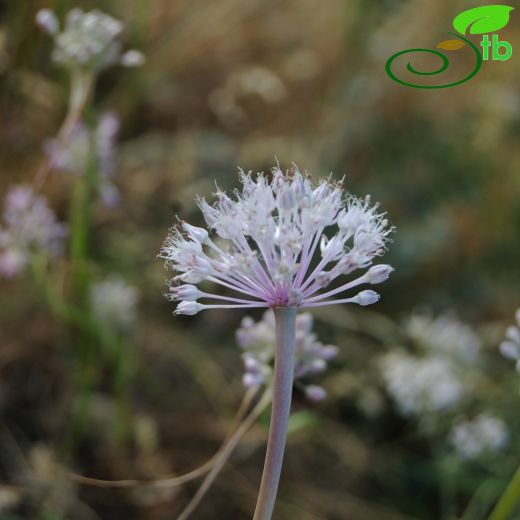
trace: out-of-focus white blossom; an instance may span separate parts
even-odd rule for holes
[[[405,321],[405,329],[409,336],[415,343],[416,353],[395,352],[385,355],[381,364],[382,375],[389,393],[396,402],[399,409],[403,415],[418,415],[442,411],[455,407],[468,392],[471,384],[471,376],[468,365],[472,365],[477,361],[481,348],[481,340],[471,327],[457,320],[448,314],[444,314],[436,318],[429,314],[414,314]]]
[[[145,57],[143,53],[139,51],[135,50],[130,50],[126,52],[121,56],[121,64],[126,67],[135,67],[139,66],[144,65],[145,61]]]
[[[449,409],[458,403],[464,394],[465,388],[450,362],[442,358],[434,357],[417,358],[401,352],[393,352],[383,357],[381,365],[382,375],[387,389],[403,415],[418,415],[423,413],[434,412]]]
[[[266,67],[257,65],[238,72],[230,77],[228,88],[232,88],[237,96],[257,95],[266,102],[271,103],[277,102],[281,100],[287,95],[287,91],[283,82],[275,72]]]
[[[509,433],[505,424],[501,419],[487,414],[481,414],[470,421],[462,422],[454,426],[450,434],[450,440],[455,449],[460,456],[467,459],[475,458],[486,453],[491,453],[499,451],[506,446],[509,438]]]
[[[505,357],[516,362],[516,368],[519,373],[520,371],[520,309],[518,309],[515,314],[516,322],[516,326],[509,326],[506,330],[506,338],[500,345],[500,351],[504,357]]]
[[[223,122],[229,124],[238,123],[246,118],[246,112],[242,107],[241,101],[245,98],[252,97],[257,97],[266,103],[277,103],[284,99],[288,94],[287,89],[282,79],[272,70],[266,67],[256,65],[243,68],[230,75],[224,85],[219,87],[212,91],[208,100],[210,107]]]
[[[58,31],[59,27],[59,23],[57,18],[55,14],[49,9],[45,8],[38,11],[36,17],[36,21],[37,25],[41,27],[44,31],[51,35],[55,35]]]
[[[90,295],[90,301],[93,314],[98,322],[108,327],[118,329],[127,329],[136,321],[137,305],[139,296],[139,292],[137,288],[128,284],[124,280],[117,276],[111,276],[106,279],[93,284]]]
[[[37,13],[36,21],[39,26],[54,38],[54,48],[51,56],[55,62],[72,70],[78,68],[96,72],[119,62],[125,66],[136,66],[144,63],[144,56],[137,51],[129,51],[123,54],[120,39],[124,26],[122,22],[98,10],[86,12],[78,8],[73,8],[66,16],[62,29],[56,16],[50,9],[42,9]]]
[[[276,346],[274,315],[271,311],[266,311],[262,319],[258,323],[249,317],[245,317],[236,333],[236,341],[243,352],[242,357],[245,369],[243,380],[244,385],[248,387],[266,384],[272,375],[272,365],[274,361]],[[313,325],[312,315],[308,313],[303,313],[296,316],[295,378],[299,380],[322,373],[327,369],[328,362],[337,356],[337,347],[332,345],[323,345],[312,331]],[[306,385],[303,390],[309,399],[318,401],[326,397],[326,393],[323,388],[315,385]]]
[[[52,168],[58,171],[64,171],[80,175],[84,173],[88,165],[90,154],[90,133],[85,124],[81,122],[75,126],[66,142],[61,142],[56,139],[47,140],[44,144],[44,149],[51,162]]]
[[[46,199],[41,195],[36,195],[30,186],[18,185],[10,188],[5,199],[3,215],[3,224],[0,228],[0,273],[6,277],[11,277],[17,274],[25,268],[32,254],[58,255],[62,252],[67,231],[67,226],[57,221],[55,214],[49,207]]]
[[[170,231],[160,253],[166,264],[179,274],[170,281],[171,287],[168,298],[182,302],[176,309],[177,314],[195,313],[206,308],[244,308],[284,306],[305,308],[331,304],[354,303],[361,305],[369,305],[378,301],[379,295],[372,290],[365,290],[346,298],[340,294],[364,284],[376,284],[385,280],[393,269],[388,265],[370,267],[376,258],[384,253],[388,235],[392,231],[383,213],[378,212],[378,205],[372,205],[369,197],[362,200],[350,195],[345,198],[341,183],[332,184],[329,179],[314,184],[309,176],[302,174],[295,166],[292,171],[283,173],[279,168],[273,168],[271,181],[264,174],[241,173],[242,190],[234,192],[235,200],[219,189],[216,194],[217,202],[211,206],[205,199],[199,199],[198,204],[210,229],[218,236],[222,243],[213,242],[208,231],[182,222]],[[217,303],[194,305],[190,294],[190,304],[186,306],[183,284],[196,285],[204,281],[215,283],[235,292],[233,296],[223,296],[202,291],[197,294],[197,299],[217,300]],[[357,270],[366,270],[362,275],[327,291],[334,280]]]
[[[464,363],[473,363],[477,360],[482,344],[481,340],[471,327],[459,321],[453,317],[447,314],[442,315],[436,318],[427,314],[414,314],[406,321],[405,327],[408,334],[427,354],[449,357]]]
[[[105,113],[100,117],[97,125],[94,129],[90,129],[82,122],[78,123],[65,141],[54,139],[47,141],[44,146],[51,163],[51,167],[58,171],[81,175],[85,173],[90,166],[95,167],[96,171],[96,179],[99,193],[106,206],[113,207],[119,202],[120,196],[117,188],[112,182],[116,159],[116,140],[119,129],[119,122],[114,113]]]

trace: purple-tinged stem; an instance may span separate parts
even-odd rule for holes
[[[290,413],[295,361],[295,332],[296,308],[279,307],[274,309],[276,326],[276,335],[277,341],[275,359],[272,411],[265,463],[256,507],[254,516],[254,520],[270,520],[274,508],[281,471]]]

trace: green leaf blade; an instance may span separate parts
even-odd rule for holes
[[[507,25],[510,17],[510,12],[515,8],[507,5],[488,5],[474,8],[464,11],[455,17],[453,24],[454,28],[460,33],[465,35],[469,28],[469,34],[484,34],[498,31]]]

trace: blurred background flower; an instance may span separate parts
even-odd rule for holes
[[[44,149],[48,156],[53,169],[60,172],[84,175],[92,161],[96,169],[97,176],[96,181],[101,199],[106,206],[113,207],[117,205],[120,199],[118,188],[112,183],[112,178],[116,165],[116,157],[115,142],[119,128],[119,122],[114,113],[106,113],[101,115],[97,126],[93,129],[88,128],[86,124],[80,121],[75,126],[65,142],[55,139],[47,140],[44,144]]]
[[[90,297],[90,301],[95,319],[101,324],[118,329],[127,329],[136,322],[137,315],[138,289],[128,284],[119,277],[113,275],[94,284],[91,289]]]
[[[450,436],[451,442],[458,453],[465,458],[474,458],[486,452],[495,452],[501,450],[506,446],[508,438],[508,433],[507,428],[503,421],[495,417],[485,414],[481,414],[472,420],[460,423],[454,426]]]
[[[244,386],[249,387],[261,386],[272,382],[272,365],[274,361],[276,344],[274,313],[268,309],[260,321],[256,322],[248,316],[243,318],[240,327],[236,333],[236,338],[239,348],[243,351],[242,356],[245,372],[242,379]],[[312,331],[313,325],[313,316],[309,313],[302,313],[296,316],[296,362],[295,370],[296,386],[302,389],[306,396],[313,401],[320,401],[326,397],[326,391],[317,385],[303,384],[302,379],[318,375],[326,371],[328,363],[336,357],[338,348],[333,345],[323,345]]]
[[[384,357],[382,371],[384,380],[390,394],[396,401],[399,408],[405,415],[429,412],[438,412],[456,405],[462,397],[464,391],[462,383],[454,372],[453,368],[446,360],[435,358],[416,358],[395,352]]]
[[[0,229],[0,273],[7,277],[12,277],[24,269],[34,256],[40,255],[56,255],[63,251],[64,241],[67,234],[67,226],[57,221],[55,214],[49,207],[46,199],[40,195],[36,195],[30,185],[15,185],[9,189],[4,201],[3,225]]]

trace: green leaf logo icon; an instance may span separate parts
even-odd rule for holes
[[[454,20],[453,25],[455,29],[461,34],[465,34],[469,28],[469,34],[481,34],[495,32],[501,29],[507,25],[509,21],[510,13],[514,8],[506,5],[489,5],[473,8],[460,13]]]

